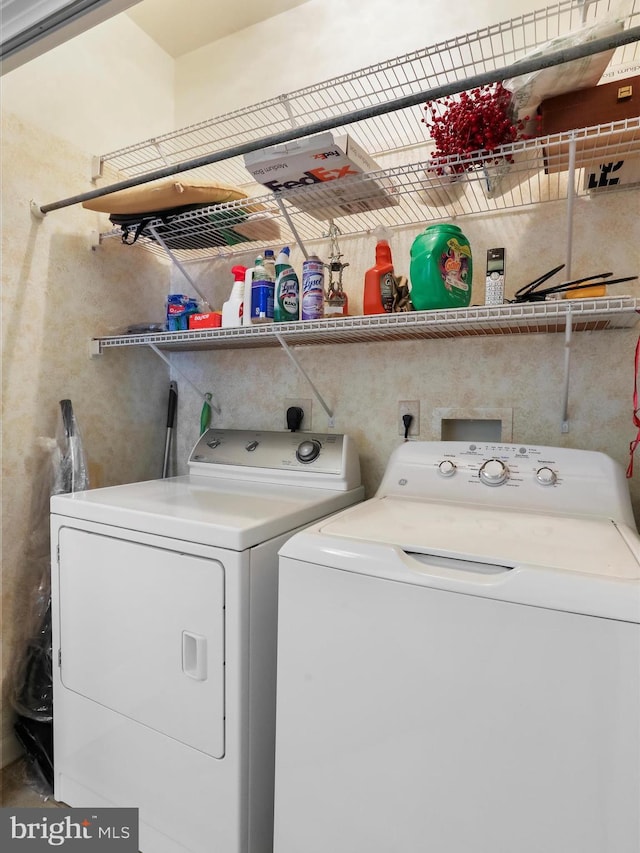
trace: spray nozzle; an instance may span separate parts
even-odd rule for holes
[[[243,266],[238,265],[233,267],[231,271],[234,277],[234,282],[244,282],[245,278],[246,270],[247,268]]]

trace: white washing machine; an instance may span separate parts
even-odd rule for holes
[[[55,798],[74,807],[139,807],[141,850],[147,853],[267,853],[272,850],[277,596],[277,552],[294,530],[363,499],[357,450],[348,436],[209,429],[190,454],[189,475],[52,497],[51,505],[54,678],[54,732]]]
[[[629,853],[640,851],[640,546],[622,469],[604,454],[544,447],[447,442],[403,444],[391,458],[377,496],[295,535],[281,550],[280,571],[274,853]]]

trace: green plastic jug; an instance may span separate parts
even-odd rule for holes
[[[411,302],[416,310],[441,309],[466,307],[470,304],[472,284],[472,255],[469,243],[459,227],[451,224],[438,224],[429,226],[413,241],[410,252]]]

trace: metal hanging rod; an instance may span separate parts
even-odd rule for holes
[[[40,218],[49,212],[125,189],[137,186],[222,161],[260,149],[287,142],[303,137],[411,107],[422,103],[543,69],[595,54],[611,50],[640,40],[640,25],[613,35],[538,57],[520,60],[510,65],[445,84],[414,94],[401,97],[385,103],[371,106],[349,112],[336,117],[321,120],[192,159],[103,187],[40,206],[32,201],[31,208],[33,215]]]

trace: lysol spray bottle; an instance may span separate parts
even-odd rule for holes
[[[299,280],[289,261],[290,249],[286,245],[279,253],[275,263],[276,280],[275,285],[274,318],[275,322],[295,321],[299,319],[300,300],[299,295]]]
[[[307,320],[323,319],[324,314],[324,265],[318,256],[313,255],[303,262],[301,312],[301,320]]]

